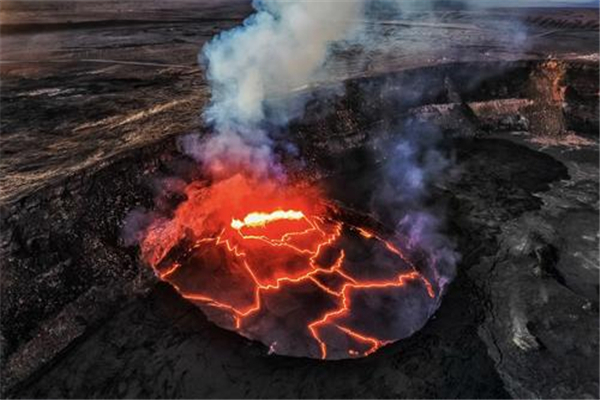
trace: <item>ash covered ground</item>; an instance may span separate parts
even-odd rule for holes
[[[269,355],[268,348],[218,328],[139,263],[137,250],[124,247],[119,239],[122,222],[132,207],[151,206],[157,178],[190,171],[192,162],[178,154],[175,138],[182,134],[206,131],[199,114],[209,100],[209,89],[197,59],[199,49],[218,32],[236,26],[252,11],[248,2],[62,2],[10,1],[0,4],[2,26],[0,176],[2,219],[1,341],[2,397],[24,398],[71,397],[227,397],[598,398],[598,9],[584,8],[532,8],[461,10],[450,7],[389,18],[384,13],[371,15],[366,31],[383,39],[369,47],[339,46],[327,66],[336,78],[308,89],[342,85],[344,94],[327,105],[311,104],[305,118],[289,126],[306,160],[297,173],[328,184],[332,197],[358,209],[369,199],[370,185],[382,164],[370,154],[370,138],[383,132],[389,121],[376,110],[394,107],[400,119],[415,119],[438,127],[455,163],[451,178],[434,188],[435,197],[448,206],[448,230],[462,256],[456,275],[437,313],[420,332],[363,359],[328,362]],[[398,103],[382,94],[382,86],[420,94],[410,101]]]

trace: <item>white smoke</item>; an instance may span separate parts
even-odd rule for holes
[[[326,72],[322,68],[328,57],[330,45],[347,37],[358,24],[363,12],[365,0],[319,0],[258,0],[253,3],[256,13],[245,20],[242,26],[219,34],[203,49],[202,56],[207,65],[207,76],[212,92],[211,102],[204,112],[204,119],[216,132],[207,140],[184,149],[205,164],[216,175],[231,173],[241,169],[254,174],[271,175],[278,169],[272,153],[273,144],[268,132],[269,128],[287,123],[293,114],[292,110],[303,109],[304,102],[293,97],[294,92],[313,83]]]
[[[415,10],[431,11],[450,6],[461,9],[482,8],[480,0],[254,0],[253,5],[256,12],[245,20],[243,25],[221,33],[205,46],[201,54],[201,61],[207,65],[207,78],[211,88],[211,102],[204,111],[204,119],[215,132],[211,137],[191,146],[183,146],[186,152],[202,162],[216,176],[225,175],[243,170],[248,173],[271,176],[278,170],[278,163],[273,153],[272,135],[274,128],[285,125],[293,118],[301,116],[307,97],[299,95],[300,90],[318,82],[337,80],[331,75],[344,73],[326,64],[333,59],[331,49],[333,44],[356,44],[368,49],[397,52],[397,45],[386,42],[377,28],[371,36],[364,33],[365,23],[374,12],[392,19],[402,15],[411,20]],[[416,45],[424,48],[438,45],[424,41]],[[356,66],[369,60],[351,60]],[[487,1],[485,6],[497,5],[496,1]]]
[[[207,77],[212,89],[212,102],[205,112],[206,119],[220,131],[227,131],[241,126],[248,128],[259,126],[267,118],[265,106],[268,99],[282,99],[294,90],[314,82],[327,58],[329,45],[346,37],[362,16],[364,0],[337,1],[333,0],[312,1],[300,0],[263,0],[254,2],[257,12],[246,20],[242,26],[220,34],[205,47],[203,52],[209,63]]]

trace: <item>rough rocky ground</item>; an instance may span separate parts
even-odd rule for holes
[[[249,10],[246,2],[203,3],[121,2],[118,8],[107,8],[104,2],[1,2],[2,22],[0,176],[2,223],[2,395],[12,397],[494,397],[598,398],[598,161],[597,10],[498,10],[486,13],[442,11],[394,21],[379,17],[368,29],[387,38],[366,49],[343,45],[328,66],[340,80],[356,76],[375,83],[383,73],[391,81],[419,88],[414,104],[397,103],[403,113],[432,122],[443,129],[456,153],[457,177],[437,188],[439,197],[449,204],[450,230],[462,255],[459,273],[434,319],[414,337],[385,348],[368,359],[330,363],[270,356],[265,348],[217,328],[165,286],[158,285],[137,262],[136,250],[123,248],[119,240],[120,223],[131,208],[150,205],[157,179],[190,171],[189,161],[177,156],[174,136],[203,128],[198,115],[209,94],[200,68],[196,66],[197,49],[217,31],[238,24]],[[291,131],[301,142],[315,178],[328,180],[335,196],[335,186],[350,181],[358,200],[369,193],[370,169],[355,156],[374,129],[383,125],[349,84],[347,99],[330,119],[299,122]],[[496,65],[484,85],[471,92],[464,79]],[[544,60],[550,57],[560,63],[501,64],[511,60]],[[526,41],[506,28],[526,26]]]
[[[4,201],[11,202],[48,184],[112,158],[130,149],[198,128],[198,116],[207,98],[207,87],[197,62],[198,53],[203,44],[219,31],[237,25],[250,11],[248,1],[228,1],[214,2],[177,2],[135,1],[120,2],[70,1],[45,2],[31,1],[5,1],[0,7],[3,34],[1,67],[3,111],[0,168],[1,197]],[[366,26],[364,36],[371,40],[367,48],[348,44],[338,49],[338,53],[328,67],[336,79],[375,74],[407,68],[459,61],[485,61],[556,57],[560,58],[597,57],[597,10],[560,11],[533,11],[524,9],[515,16],[516,11],[456,12],[419,13],[392,20],[378,13]]]
[[[458,275],[436,316],[412,338],[388,346],[368,359],[325,363],[313,360],[287,358],[269,355],[267,348],[215,327],[194,307],[179,298],[171,288],[161,284],[140,300],[130,301],[114,316],[88,328],[88,333],[70,346],[65,354],[24,382],[16,397],[211,397],[228,398],[251,397],[375,397],[489,398],[526,397],[560,398],[597,396],[598,313],[597,284],[583,290],[567,283],[569,278],[561,274],[560,264],[581,257],[584,261],[566,267],[567,274],[589,274],[583,282],[597,282],[597,239],[590,237],[596,230],[598,188],[593,163],[574,164],[589,170],[572,179],[568,159],[590,152],[597,154],[597,148],[578,151],[566,151],[561,161],[524,143],[520,137],[458,139],[460,178],[439,190],[451,202],[452,231],[460,238],[459,250],[463,256]],[[576,238],[555,223],[576,213],[589,222],[587,228],[579,224]],[[330,177],[337,182],[344,181],[344,174]],[[553,251],[560,251],[560,262],[551,256]],[[357,181],[357,170],[346,177]]]

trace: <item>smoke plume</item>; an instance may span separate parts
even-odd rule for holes
[[[394,226],[395,230],[405,238],[407,249],[420,248],[426,249],[429,273],[438,284],[443,288],[455,275],[455,266],[459,258],[453,242],[444,232],[445,223],[443,206],[432,200],[432,187],[442,182],[452,164],[451,158],[440,149],[444,137],[437,127],[418,121],[410,120],[405,122],[387,137],[382,140],[375,138],[376,145],[383,157],[382,166],[372,193],[370,208],[378,219],[387,221]]]
[[[201,141],[185,140],[182,147],[216,177],[228,176],[239,171],[260,176],[281,176],[274,149],[273,130],[302,115],[307,97],[298,93],[317,82],[334,81],[344,75],[343,68],[337,68],[332,48],[358,47],[379,53],[394,53],[399,51],[397,39],[385,37],[385,25],[372,25],[373,20],[410,21],[415,18],[426,22],[420,26],[424,38],[433,38],[441,32],[432,26],[446,9],[474,10],[501,5],[499,1],[445,0],[256,0],[252,3],[256,12],[246,19],[243,25],[221,33],[205,46],[199,59],[207,68],[207,78],[211,88],[211,101],[202,116],[214,132],[210,138]],[[497,20],[490,20],[485,28],[501,30],[503,41],[512,41],[515,55],[523,45],[524,32],[522,27],[515,23],[497,25]],[[421,48],[409,49],[417,55],[426,51],[435,53],[441,44],[438,39],[429,41],[425,39],[414,45]],[[461,60],[461,45],[457,49],[443,48],[446,56]],[[370,56],[357,56],[351,62],[355,65],[368,66]],[[431,24],[432,36],[427,31],[426,25]],[[399,29],[400,36],[406,30]]]
[[[272,150],[272,141],[267,130],[269,126],[285,124],[304,104],[293,101],[290,94],[309,85],[322,77],[324,64],[328,56],[330,44],[345,38],[357,25],[363,11],[364,1],[296,1],[261,0],[253,2],[257,12],[245,20],[242,26],[219,34],[203,50],[201,59],[208,64],[207,76],[212,92],[211,102],[204,112],[204,118],[217,134],[199,146],[192,147],[191,153],[209,165],[213,172],[219,174],[227,168],[244,167],[260,174],[272,173],[274,165]],[[231,160],[236,160],[235,165],[231,166]]]

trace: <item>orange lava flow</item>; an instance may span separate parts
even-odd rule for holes
[[[159,278],[171,284],[183,298],[220,310],[232,318],[233,328],[243,332],[247,324],[251,324],[265,312],[265,296],[275,295],[299,284],[308,285],[334,306],[328,306],[310,319],[303,328],[318,347],[321,358],[328,359],[328,344],[322,333],[325,328],[335,331],[353,345],[347,350],[348,356],[367,356],[385,345],[390,341],[354,329],[343,321],[353,313],[352,295],[356,293],[399,290],[411,283],[420,284],[431,299],[436,297],[433,285],[418,270],[405,253],[397,246],[366,228],[353,226],[328,218],[319,204],[319,195],[305,190],[300,191],[288,190],[283,192],[279,186],[255,187],[244,178],[236,177],[213,188],[195,187],[189,188],[187,201],[178,208],[172,220],[155,224],[149,228],[142,246],[142,256],[153,268]],[[392,278],[368,280],[358,277],[347,269],[346,252],[338,245],[344,234],[351,235],[387,251],[390,258],[403,265],[405,270]],[[271,350],[276,349],[276,343],[269,343]]]

